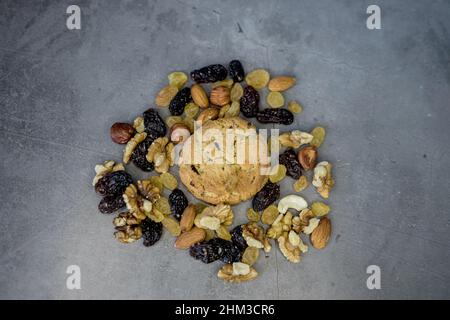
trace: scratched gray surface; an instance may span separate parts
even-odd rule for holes
[[[237,298],[268,299],[321,299],[450,298],[450,154],[449,150],[450,132],[450,1],[245,1],[153,1],[76,1],[82,11],[82,31],[67,31],[65,8],[75,1],[1,1],[0,5],[0,157],[1,161],[0,298],[86,299],[97,298],[143,299],[174,298],[231,299]],[[170,71],[190,69],[212,63],[225,63],[234,58],[242,60],[246,70],[264,66],[274,74],[291,74],[298,77],[298,85],[287,93],[287,99],[296,98],[304,104],[304,112],[292,127],[309,130],[319,123],[327,128],[329,134],[320,155],[335,165],[336,186],[329,201],[332,207],[333,235],[329,246],[321,252],[311,250],[298,265],[288,263],[276,248],[256,265],[261,274],[257,281],[240,285],[227,285],[215,279],[219,264],[205,265],[172,248],[173,241],[167,234],[151,249],[140,244],[122,245],[113,240],[112,217],[99,214],[96,209],[99,199],[91,187],[94,165],[106,159],[120,159],[122,147],[110,142],[108,128],[114,121],[129,121],[152,104],[156,91],[163,86]],[[382,30],[370,31],[365,27],[366,9],[373,2],[382,7]],[[382,274],[382,290],[368,290],[366,268],[372,264],[380,266]],[[82,290],[66,290],[66,267],[80,265]],[[245,203],[235,209],[238,223],[244,221]],[[312,190],[303,194],[310,202],[318,198]],[[290,182],[283,186],[283,194],[291,192]]]

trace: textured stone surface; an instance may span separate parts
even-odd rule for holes
[[[66,30],[66,7],[74,1],[0,1],[0,198],[2,203],[0,233],[0,298],[58,298],[71,299],[94,298],[262,298],[363,298],[450,298],[450,173],[449,130],[450,108],[450,3],[446,1],[377,1],[383,12],[382,30],[368,31],[365,25],[367,3],[358,1],[229,1],[76,1],[82,11],[82,31]],[[108,128],[114,121],[130,121],[152,103],[155,95],[166,82],[166,75],[173,70],[187,71],[211,63],[225,63],[235,58],[240,59],[247,70],[263,66],[275,74],[292,74],[298,78],[298,84],[286,94],[287,99],[297,98],[304,106],[304,112],[291,127],[309,130],[318,122],[328,128],[328,137],[320,152],[320,159],[335,163],[336,185],[329,202],[332,207],[333,236],[328,247],[321,252],[311,250],[299,265],[287,263],[278,250],[274,250],[256,266],[261,275],[257,281],[240,285],[229,285],[215,279],[219,264],[204,265],[190,258],[186,252],[173,249],[173,241],[166,232],[157,246],[146,248],[140,244],[125,246],[112,239],[112,217],[99,214],[96,209],[99,199],[91,185],[94,165],[106,159],[119,160],[123,148],[110,142]],[[382,273],[382,291],[366,289],[366,267],[372,264],[380,266]],[[81,290],[66,290],[66,267],[73,264],[81,266]],[[237,222],[244,221],[247,202],[237,208]],[[303,193],[310,202],[317,198],[315,191]],[[281,188],[284,194],[292,191],[290,182]]]

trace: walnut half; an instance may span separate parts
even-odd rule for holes
[[[234,268],[232,264],[225,264],[219,271],[217,275],[218,277],[219,278],[225,281],[232,283],[238,283],[248,281],[255,279],[258,275],[257,271],[253,268],[249,266],[248,270],[248,273],[243,270],[248,268],[235,267]]]

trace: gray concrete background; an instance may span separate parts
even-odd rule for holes
[[[1,161],[0,298],[88,299],[97,298],[143,299],[174,298],[232,299],[237,298],[286,299],[358,298],[367,299],[396,298],[450,298],[450,170],[450,127],[450,1],[440,1],[145,1],[2,1],[0,5],[0,157]],[[112,217],[99,214],[96,208],[100,199],[91,186],[94,165],[108,159],[120,160],[122,147],[110,142],[108,131],[114,121],[129,121],[153,104],[155,94],[166,82],[166,74],[176,70],[186,71],[212,63],[226,63],[234,58],[241,59],[247,71],[257,67],[268,68],[273,75],[293,74],[298,78],[298,85],[286,94],[287,99],[297,98],[304,106],[304,112],[291,127],[309,130],[319,123],[328,129],[328,137],[319,154],[335,165],[336,186],[329,201],[332,208],[333,238],[324,251],[311,250],[298,265],[288,263],[276,248],[256,266],[261,275],[256,281],[240,285],[224,284],[215,277],[220,264],[205,265],[172,248],[173,241],[167,233],[157,245],[147,249],[140,244],[122,245],[113,239]],[[76,3],[82,9],[82,31],[68,31],[65,24],[67,5]],[[382,9],[382,30],[369,31],[365,25],[368,4],[379,4]],[[366,289],[366,267],[373,264],[380,266],[382,274],[382,290]],[[81,290],[66,290],[66,267],[79,264],[82,273]],[[248,202],[236,208],[237,222],[242,222]],[[310,201],[317,199],[316,193],[310,190],[303,195]],[[291,181],[286,180],[282,193],[291,193]]]

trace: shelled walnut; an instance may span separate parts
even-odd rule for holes
[[[328,198],[332,187],[334,186],[334,181],[331,174],[332,166],[329,162],[325,161],[321,161],[323,162],[318,163],[314,170],[314,175],[312,183],[316,188],[316,189],[321,196],[326,199]]]
[[[155,140],[151,145],[148,150],[146,158],[148,162],[154,162],[155,170],[159,173],[163,173],[168,172],[169,168],[174,165],[175,154],[174,151],[174,145],[169,141],[167,137],[162,137]]]
[[[235,264],[227,264],[222,267],[217,274],[218,278],[228,282],[234,283],[238,283],[248,281],[255,279],[258,275],[255,269],[247,265],[248,267],[243,266],[243,263]]]

